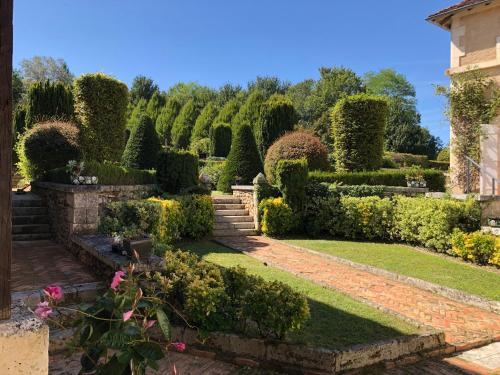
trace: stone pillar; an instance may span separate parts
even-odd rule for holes
[[[480,177],[480,195],[485,196],[492,195],[492,180],[489,174],[498,180],[500,163],[499,164],[500,141],[500,126],[496,125],[486,124],[482,126],[482,135],[480,145],[481,160],[480,162],[483,172]],[[495,186],[495,195],[500,195],[498,191],[500,186]]]
[[[254,178],[253,182],[254,188],[253,194],[254,204],[256,208],[254,217],[255,227],[257,231],[260,231],[260,219],[258,211],[259,199],[258,195],[259,187],[260,186],[264,184],[268,184],[268,183],[264,175],[265,174],[260,173]]]

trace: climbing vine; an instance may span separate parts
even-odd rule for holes
[[[466,186],[467,176],[467,166],[466,155],[477,161],[480,162],[480,142],[482,134],[482,124],[488,124],[497,116],[500,103],[500,91],[495,81],[487,77],[479,70],[472,70],[463,73],[457,74],[452,77],[450,88],[438,86],[437,93],[446,96],[448,100],[446,112],[451,124],[452,147],[451,154],[455,161],[454,165],[452,185],[457,186],[464,190]],[[471,186],[478,186],[479,176],[477,169],[471,168]]]

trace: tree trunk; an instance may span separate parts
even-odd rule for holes
[[[12,156],[12,65],[13,39],[13,0],[0,0],[0,320],[10,319],[11,309],[11,292],[10,288],[11,268],[12,239],[11,230],[11,216],[12,204],[11,200]]]

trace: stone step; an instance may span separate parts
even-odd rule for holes
[[[20,195],[13,194],[12,203],[12,207],[42,207],[45,205],[43,201],[39,196],[29,193],[28,194]]]
[[[223,229],[255,229],[255,225],[253,221],[251,222],[233,222],[235,223],[227,222],[223,222],[215,223],[214,229],[216,230]]]
[[[45,233],[49,233],[50,229],[48,224],[27,224],[23,225],[14,225],[12,228],[12,233],[15,234],[32,234]]]
[[[16,216],[23,216],[42,215],[46,215],[48,211],[46,207],[36,206],[32,207],[13,207],[12,213],[13,217]]]
[[[215,215],[218,216],[248,216],[249,213],[248,210],[242,209],[237,209],[235,210],[221,210],[215,211]]]
[[[12,241],[29,241],[40,240],[51,239],[52,237],[50,233],[37,233],[35,234],[13,234],[12,237]]]
[[[241,209],[245,209],[245,205],[243,204],[214,204],[215,211],[216,210],[228,210]]]
[[[232,216],[230,215],[226,216],[219,215],[215,216],[215,222],[218,223],[224,223],[249,222],[254,222],[254,218],[251,216]]]
[[[257,235],[257,233],[255,229],[220,229],[218,230],[214,230],[213,232],[213,236],[216,237],[235,237],[248,236],[252,236]]]
[[[217,197],[213,197],[213,203],[216,204],[241,204],[241,200],[240,198],[236,198],[232,196],[226,196],[228,197],[223,196],[219,196]]]
[[[48,217],[45,215],[32,215],[28,216],[14,216],[12,219],[12,224],[15,225],[36,224],[47,224],[48,222]]]

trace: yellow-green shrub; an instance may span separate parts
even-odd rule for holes
[[[181,233],[182,229],[185,225],[185,221],[186,219],[183,214],[182,205],[177,200],[164,200],[156,198],[150,198],[148,201],[156,203],[161,207],[159,216],[158,225],[155,231],[155,235],[160,242],[171,243],[181,238]]]
[[[282,235],[288,233],[294,226],[294,215],[292,209],[284,202],[283,198],[271,198],[263,200],[259,205],[259,214],[261,218],[261,229],[264,234],[275,235]]]
[[[454,232],[451,240],[452,244],[451,253],[465,260],[475,263],[483,265],[488,263],[496,265],[500,265],[500,239],[493,235],[479,231],[471,233],[466,233],[458,230]]]

